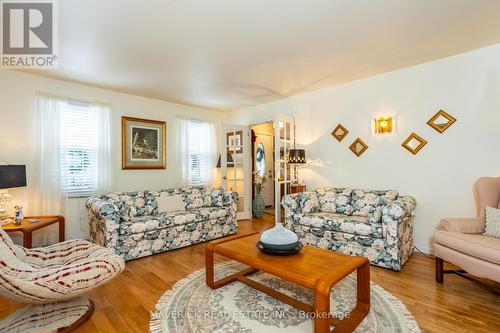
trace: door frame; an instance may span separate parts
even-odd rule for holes
[[[252,178],[250,162],[247,151],[251,150],[250,141],[251,141],[250,126],[244,125],[235,125],[222,123],[220,126],[220,136],[221,172],[221,187],[226,190],[228,189],[228,178],[227,155],[226,132],[229,131],[242,131],[243,135],[242,140],[243,140],[242,149],[243,165],[242,163],[243,171],[242,179],[232,178],[234,182],[243,181],[243,211],[237,213],[237,220],[252,219],[252,203],[253,199],[252,194],[252,185],[251,187]],[[236,166],[236,160],[233,156],[234,163],[233,168]],[[237,193],[237,187],[235,190]]]
[[[287,174],[287,168],[288,162],[286,162],[286,151],[292,148],[292,142],[294,142],[295,125],[294,121],[294,117],[295,116],[281,113],[275,113],[274,127],[275,143],[275,160],[275,200],[276,204],[275,211],[275,223],[281,223],[281,199],[282,195],[281,190],[281,184],[283,184],[284,195],[288,194],[288,183],[292,183],[292,176]],[[289,140],[286,140],[286,125],[284,130],[285,136],[284,163],[285,176],[283,182],[280,181],[281,164],[280,153],[281,144],[280,129],[280,121],[284,121],[290,124],[289,131],[290,129]]]
[[[255,147],[257,135],[253,129],[253,127],[263,124],[270,123],[274,124],[274,120],[265,122],[253,125],[250,125],[251,139],[251,154],[252,178],[253,181],[253,177],[255,170]],[[266,166],[269,165],[271,170],[272,174],[273,183],[268,183],[268,186],[272,186],[273,195],[272,206],[275,206],[274,179],[275,180],[274,174],[275,170],[274,162],[275,156],[274,150],[275,146],[274,139],[274,127],[272,135],[269,135],[273,140],[271,144],[272,148],[271,150],[272,160],[273,158],[272,164],[268,164],[270,162],[266,158]],[[252,197],[255,191],[255,187],[252,181]],[[268,137],[268,134],[263,135]]]
[[[272,122],[274,125],[274,154],[273,158],[274,162],[274,184],[275,188],[274,192],[275,202],[275,222],[281,223],[281,185],[278,178],[279,162],[279,158],[275,158],[279,152],[279,142],[277,139],[280,135],[276,136],[276,123],[279,127],[279,119],[284,118],[291,122],[291,128],[291,142],[293,142],[295,131],[292,127],[295,127],[294,116],[293,114],[279,113],[275,113],[273,117],[265,118],[258,122],[249,124],[249,128],[256,125],[262,124],[268,122]],[[252,152],[251,159],[255,158],[254,157]],[[287,189],[285,185],[285,195],[287,191]],[[253,182],[253,176],[252,178],[252,184]],[[253,189],[251,194],[253,195]],[[253,203],[253,196],[252,200]]]

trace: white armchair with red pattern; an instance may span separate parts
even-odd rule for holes
[[[94,308],[92,301],[82,299],[81,295],[109,281],[122,272],[125,267],[125,262],[120,256],[115,254],[113,250],[82,240],[72,240],[45,247],[30,249],[15,245],[7,234],[0,227],[0,295],[12,300],[24,303],[41,305],[32,309],[26,314],[17,313],[13,315],[14,322],[25,330],[35,324],[33,320],[43,314],[43,323],[52,325],[51,318],[57,318],[63,323],[71,323],[75,315],[81,309],[88,319],[92,313]],[[0,326],[1,331],[2,325],[10,321],[3,320]],[[68,316],[64,317],[67,312]]]

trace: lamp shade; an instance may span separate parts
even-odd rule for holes
[[[0,189],[14,188],[19,187],[23,187],[27,185],[26,178],[26,165],[0,165]]]
[[[303,149],[291,149],[289,150],[288,163],[295,164],[305,164],[306,162],[305,150]]]
[[[227,163],[229,167],[233,167],[234,162],[231,154],[227,154]],[[217,163],[216,168],[221,168],[221,153],[218,158],[218,159]]]

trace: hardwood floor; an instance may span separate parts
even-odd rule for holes
[[[446,275],[444,284],[437,284],[434,279],[434,260],[415,252],[401,272],[395,272],[385,269],[371,266],[371,276],[372,280],[400,299],[415,317],[423,332],[500,332],[500,297],[465,279],[452,275]],[[87,332],[116,333],[133,332],[147,332],[150,316],[159,297],[179,280],[191,273],[205,267],[204,243],[193,246],[127,262],[125,271],[113,281],[92,291],[89,295],[97,307],[93,317],[74,332]],[[240,230],[244,232],[254,230],[260,231],[273,226],[272,216],[266,216],[262,219],[239,222]],[[4,317],[23,305],[0,298],[0,318]],[[224,260],[217,257],[217,261]]]

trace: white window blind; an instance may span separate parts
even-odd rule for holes
[[[215,163],[216,156],[215,155],[215,127],[213,123],[187,119],[179,119],[177,125],[176,146],[176,150],[175,154],[177,159],[175,165],[174,172],[177,184],[198,184],[211,185],[214,179]]]
[[[189,141],[189,159],[190,183],[196,184],[197,183],[205,183],[208,179],[209,166],[210,162],[209,159],[214,158],[209,153],[208,144],[210,140],[212,140],[209,128],[210,124],[205,122],[193,121],[189,121],[188,131]]]
[[[98,188],[98,178],[99,120],[98,110],[90,105],[69,102],[65,102],[60,113],[60,149],[61,181],[62,189],[70,197],[79,197],[88,196],[95,192]]]

